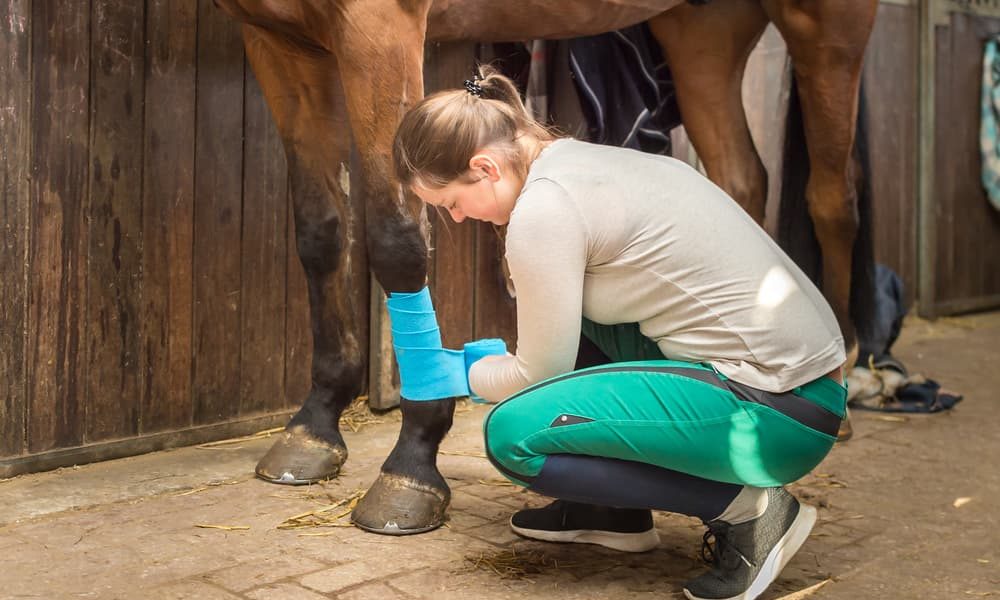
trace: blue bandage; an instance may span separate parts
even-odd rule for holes
[[[408,400],[431,400],[470,395],[468,383],[468,370],[474,362],[488,355],[506,354],[506,346],[503,340],[497,339],[480,340],[466,344],[463,350],[444,349],[428,287],[416,293],[392,293],[387,300],[395,353],[399,367],[401,383],[401,395]]]

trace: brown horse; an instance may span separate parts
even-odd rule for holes
[[[423,95],[422,64],[425,40],[507,41],[592,35],[647,21],[671,64],[684,123],[711,178],[734,197],[759,222],[763,222],[767,175],[751,140],[739,92],[747,58],[768,23],[774,23],[786,41],[796,75],[811,168],[806,195],[822,256],[823,288],[851,345],[855,339],[848,315],[852,248],[858,226],[852,157],[862,56],[874,21],[877,0],[715,0],[690,4],[682,0],[584,0],[568,2],[477,0],[215,0],[219,6],[244,24],[246,51],[284,141],[294,205],[298,251],[308,279],[314,349],[311,392],[281,438],[256,467],[259,477],[277,482],[304,483],[335,476],[348,453],[337,427],[342,409],[361,392],[366,370],[361,324],[350,319],[359,301],[358,269],[351,266],[361,228],[343,179],[353,140],[360,155],[366,221],[364,228],[369,265],[384,290],[396,292],[418,291],[426,284],[427,250],[419,203],[391,180],[391,144],[400,116]],[[435,463],[438,446],[451,424],[455,399],[413,403],[404,398],[402,431],[379,476],[352,516],[359,526],[377,532],[399,534],[425,531],[441,524],[451,494]]]

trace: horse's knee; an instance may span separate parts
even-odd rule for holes
[[[762,162],[758,157],[737,170],[729,169],[722,173],[717,184],[731,196],[757,223],[762,223],[765,215],[766,200],[768,183],[767,174]]]
[[[299,258],[308,276],[323,276],[335,270],[344,250],[345,242],[340,219],[336,214],[330,214],[317,219],[296,218],[296,244]]]
[[[427,247],[418,223],[401,215],[368,223],[367,238],[370,266],[379,282],[386,291],[399,292],[413,292],[424,288],[428,266]]]
[[[859,218],[857,210],[857,196],[852,186],[848,185],[846,178],[837,177],[827,181],[810,182],[807,191],[809,213],[820,242],[823,246],[831,239],[842,240],[849,245],[853,243],[859,227]]]

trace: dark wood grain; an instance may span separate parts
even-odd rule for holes
[[[983,46],[987,38],[1000,32],[1000,20],[953,13],[950,27],[943,29],[945,40],[939,39],[937,71],[939,85],[947,86],[938,92],[936,110],[937,136],[935,202],[941,217],[938,222],[936,296],[934,300],[941,314],[996,307],[1000,296],[1000,216],[988,201],[980,179],[979,121]]]
[[[252,71],[247,68],[245,84],[245,123],[244,150],[241,319],[240,414],[279,409],[284,406],[285,347],[285,325],[284,321],[288,211],[287,198],[287,166],[277,130]]]
[[[192,424],[193,406],[192,402],[193,266],[196,78],[197,8],[195,3],[167,0],[148,0],[146,12],[147,48],[145,74],[145,120],[143,158],[143,292],[141,346],[144,383],[140,402],[140,430],[144,433],[182,428]]]
[[[243,167],[242,159],[244,54],[238,25],[213,6],[212,0],[199,0],[195,198],[194,279],[194,370],[193,395],[195,423],[217,422],[237,414],[239,410],[239,392],[241,280],[241,202]]]
[[[476,290],[474,330],[474,338],[501,338],[505,340],[511,352],[514,352],[516,337],[516,305],[514,299],[506,292],[505,279],[500,260],[503,254],[503,242],[498,232],[488,223],[478,223],[476,235]]]
[[[88,241],[86,363],[89,367],[87,379],[85,442],[90,442],[129,436],[137,433],[141,383],[139,319],[142,296],[141,254],[143,137],[144,3],[125,3],[109,0],[93,0],[91,7],[92,47],[90,153],[90,212]]]
[[[86,220],[90,209],[87,201],[90,49],[90,4],[69,0],[56,0],[32,3],[32,163],[29,264],[28,367],[28,452],[37,452],[81,444],[83,439],[85,381],[86,371],[80,348],[86,332],[85,299],[87,260]]]
[[[869,150],[872,178],[875,258],[898,273],[904,281],[907,302],[912,302],[917,291],[916,247],[917,201],[916,181],[917,157],[917,61],[919,56],[918,11],[916,6],[881,4],[866,56],[864,85],[869,113]]]
[[[29,54],[31,29],[30,6],[29,0],[4,0],[0,5],[0,108],[0,171],[0,291],[0,457],[20,455],[25,449],[26,406],[25,347],[26,342],[28,217],[30,202],[28,179],[31,153],[30,114],[31,71]]]

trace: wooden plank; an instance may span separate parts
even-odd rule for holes
[[[934,147],[933,159],[920,168],[934,171],[932,192],[932,222],[924,224],[931,242],[931,255],[934,259],[932,280],[935,285],[928,297],[921,296],[921,304],[926,300],[933,306],[941,300],[942,284],[946,285],[955,262],[952,240],[955,229],[954,214],[944,192],[951,187],[952,170],[947,159],[948,138],[945,125],[950,117],[951,105],[952,66],[951,55],[951,37],[947,29],[938,28],[935,33],[935,72],[933,93],[934,101],[933,138]],[[945,120],[941,120],[942,115],[948,115]],[[921,244],[929,242],[922,240]]]
[[[87,287],[87,317],[86,360],[89,367],[87,382],[85,443],[134,435],[138,432],[138,410],[141,386],[139,319],[142,292],[141,277],[141,211],[143,131],[144,3],[123,3],[111,0],[93,0],[91,7],[92,46],[90,154],[90,206]]]
[[[868,109],[868,134],[872,179],[875,258],[898,273],[904,281],[907,302],[912,302],[916,295],[917,281],[916,242],[917,206],[917,105],[918,101],[917,78],[919,47],[918,10],[914,7],[882,3],[880,7],[866,57],[864,85]]]
[[[287,166],[276,127],[251,69],[247,68],[245,82],[244,155],[242,259],[241,320],[240,414],[277,410],[284,406],[285,344],[284,321],[274,317],[284,313],[287,256]]]
[[[31,156],[31,135],[29,126],[31,114],[31,87],[30,38],[31,34],[30,3],[26,0],[7,0],[0,4],[0,229],[2,236],[0,247],[0,363],[0,456],[15,456],[24,452],[25,442],[26,410],[25,347],[26,342],[28,217],[30,208],[29,171]]]
[[[0,460],[0,479],[28,473],[38,472],[87,463],[139,455],[162,450],[251,435],[281,426],[288,420],[290,413],[284,411],[276,414],[244,418],[210,425],[188,427],[180,430],[144,435],[117,441],[103,442],[70,448],[53,450],[19,458]]]
[[[28,452],[82,444],[83,398],[85,390],[85,364],[80,350],[85,328],[86,218],[89,212],[87,196],[90,45],[89,4],[69,0],[32,3],[32,38],[33,104],[32,127],[31,235],[29,252],[28,379]]]
[[[391,324],[385,304],[386,294],[373,275],[370,284],[370,327],[369,350],[369,405],[373,408],[384,410],[399,404],[400,390],[399,375],[392,346]]]
[[[937,87],[936,65],[938,50],[933,11],[933,0],[920,0],[919,25],[920,52],[919,57],[919,81],[918,178],[918,207],[919,219],[917,244],[918,248],[918,309],[921,316],[934,317],[933,305],[936,285],[934,279],[937,268],[935,225],[936,221],[934,198],[934,148],[936,132],[935,121],[935,106]]]
[[[240,257],[244,67],[243,47],[237,23],[215,7],[212,0],[199,0],[198,34],[197,115],[195,179],[194,294],[194,423],[218,422],[237,414],[239,409],[240,320],[241,265]]]
[[[953,15],[949,32],[951,52],[949,70],[951,79],[948,88],[950,107],[937,112],[940,122],[947,125],[939,130],[943,138],[938,155],[945,177],[940,177],[937,191],[944,210],[951,215],[952,229],[948,232],[951,260],[946,271],[939,274],[937,300],[940,304],[938,311],[945,312],[945,305],[959,305],[1000,295],[1000,259],[995,255],[1000,254],[1000,215],[989,202],[980,180],[979,123],[983,44],[987,38],[1000,32],[1000,19],[989,19],[958,12]]]
[[[141,334],[143,385],[140,406],[140,433],[184,428],[192,423],[192,322],[193,300],[192,265],[195,155],[195,119],[197,7],[194,3],[169,0],[148,0],[146,14],[147,48],[145,79],[145,122],[143,156],[143,294]]]
[[[477,292],[475,302],[474,338],[501,338],[505,340],[510,351],[514,352],[516,337],[516,307],[515,302],[506,291],[505,278],[501,268],[500,258],[503,254],[503,242],[498,231],[489,223],[478,223],[476,235],[476,278],[475,285]]]
[[[434,231],[434,244],[432,260],[435,265],[435,276],[432,287],[433,295],[444,348],[461,349],[463,344],[472,340],[474,333],[473,315],[476,294],[475,279],[475,241],[476,225],[470,221],[459,224],[452,222],[446,212],[436,212],[432,210],[428,212]]]

